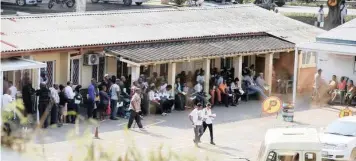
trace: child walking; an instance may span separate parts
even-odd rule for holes
[[[215,145],[213,137],[213,125],[212,120],[217,116],[214,114],[212,114],[211,105],[209,102],[203,110],[202,111],[204,120],[203,118],[203,133],[201,133],[200,138],[203,135],[207,127],[208,129],[209,127],[210,137],[210,144]]]

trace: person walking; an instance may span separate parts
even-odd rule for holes
[[[213,125],[212,120],[217,116],[214,114],[212,114],[211,105],[209,102],[203,110],[202,109],[203,117],[203,133],[198,137],[201,137],[204,133],[207,127],[208,129],[209,127],[210,137],[210,144],[215,145],[213,137]]]
[[[141,118],[139,114],[141,111],[141,97],[140,99],[141,90],[138,88],[136,88],[135,91],[134,95],[133,95],[130,103],[130,107],[129,108],[131,113],[129,119],[128,125],[128,129],[130,129],[133,122],[133,120],[135,120],[137,124],[140,129],[143,129],[143,127],[141,123]]]
[[[40,120],[43,121],[43,125],[42,126],[43,128],[47,128],[48,126],[48,116],[50,112],[50,104],[51,96],[50,98],[51,93],[49,89],[45,86],[47,85],[43,83],[40,84],[40,89],[36,91],[36,95],[39,96],[39,101],[38,108],[39,112]]]
[[[189,114],[189,118],[192,123],[194,130],[195,137],[194,138],[193,142],[194,142],[197,147],[199,142],[200,144],[200,136],[202,135],[203,131],[203,121],[202,104],[200,103],[198,103],[193,111]]]
[[[59,121],[61,126],[62,124],[66,123],[67,109],[68,102],[68,98],[66,96],[64,92],[64,88],[66,88],[62,85],[59,85],[59,99],[60,97],[59,106]]]
[[[341,24],[343,24],[347,21],[345,19],[347,15],[347,7],[345,3],[345,0],[342,0],[340,4],[340,12],[341,20]]]
[[[322,28],[324,27],[324,14],[323,5],[320,5],[317,16],[317,22],[316,26]]]

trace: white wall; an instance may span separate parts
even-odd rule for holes
[[[336,75],[338,80],[340,80],[341,76],[345,76],[348,77],[356,83],[356,73],[354,73],[354,60],[355,60],[354,56],[340,55],[323,53],[319,53],[318,55],[317,68],[323,70],[322,74],[322,78],[326,80],[327,82],[331,80],[332,76],[332,75]]]

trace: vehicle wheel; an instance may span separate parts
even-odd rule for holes
[[[285,5],[285,2],[278,2],[274,3],[279,7],[283,7],[281,6]]]
[[[26,0],[16,0],[16,4],[19,6],[23,6],[26,5]]]
[[[138,6],[142,5],[142,2],[136,2],[134,3]]]
[[[98,3],[100,1],[98,0],[91,0],[92,3]]]
[[[54,5],[55,4],[54,0],[50,0],[48,4],[48,8],[51,9]]]
[[[66,2],[66,6],[69,8],[72,8],[75,4],[75,0],[69,0]]]
[[[132,0],[124,0],[123,3],[124,1],[124,5],[129,6],[133,5],[132,4]]]
[[[352,150],[350,158],[351,161],[356,161],[356,148]]]

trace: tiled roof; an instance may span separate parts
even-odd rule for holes
[[[265,32],[284,39],[294,43],[306,42],[315,40],[315,36],[323,32],[323,30],[317,28],[261,8],[253,5],[237,5],[231,6],[201,8],[188,8],[152,10],[101,12],[73,13],[60,13],[45,15],[7,16],[1,18],[1,52],[29,51],[50,49],[67,48],[76,48],[85,46],[108,45],[127,43],[138,43],[148,41],[166,40],[193,37],[199,37],[203,36],[246,33]]]
[[[221,57],[226,56],[226,57],[239,54],[261,53],[272,52],[278,52],[290,50],[293,50],[295,45],[292,43],[271,36],[266,34],[258,34],[254,36],[245,35],[247,36],[240,36],[217,38],[208,38],[195,40],[181,41],[170,42],[160,43],[153,43],[137,45],[123,45],[114,47],[110,47],[106,48],[106,50],[117,55],[130,60],[137,63],[143,63],[163,61],[187,60],[192,59],[212,57],[217,56]]]

